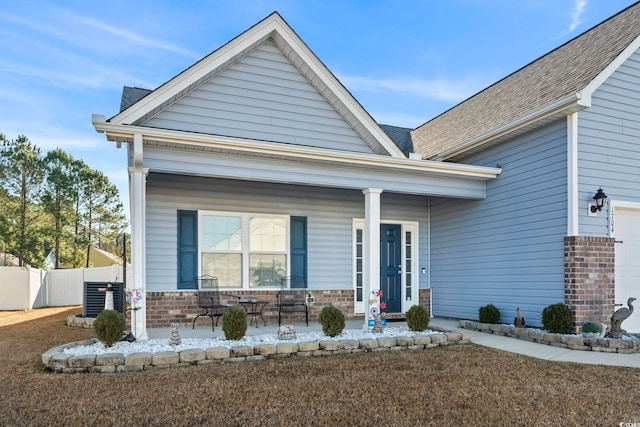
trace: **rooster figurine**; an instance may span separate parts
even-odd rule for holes
[[[520,309],[518,307],[517,310],[517,315],[514,319],[514,323],[515,327],[524,327],[525,325],[525,320],[521,313]]]

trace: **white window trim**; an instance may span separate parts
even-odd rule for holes
[[[250,253],[259,254],[275,254],[275,252],[256,251],[251,252],[249,243],[250,237],[250,227],[249,220],[253,217],[285,219],[286,234],[285,238],[286,270],[285,277],[290,270],[290,260],[291,256],[290,243],[290,215],[285,215],[241,212],[233,211],[222,211],[200,210],[198,212],[198,276],[202,276],[202,260],[203,246],[202,242],[203,216],[207,215],[222,216],[236,216],[241,218],[242,228],[242,250],[234,253],[240,253],[242,257],[242,263],[241,272],[242,276],[241,287],[225,287],[220,289],[232,291],[235,290],[276,290],[280,287],[250,287],[249,279],[250,277],[249,271],[250,269],[249,260]]]
[[[402,289],[402,312],[404,313],[413,305],[419,304],[419,222],[413,221],[381,220],[380,224],[397,224],[401,225],[402,242],[402,248],[401,255],[403,263],[401,283]],[[354,291],[354,313],[358,315],[365,313],[365,304],[366,296],[363,295],[363,302],[356,301],[356,297],[357,273],[356,269],[357,263],[357,254],[356,249],[357,239],[356,230],[360,229],[364,230],[365,218],[354,218],[352,221],[352,288]],[[412,264],[411,287],[411,300],[407,302],[406,287],[406,272],[404,266],[404,260],[406,260],[406,231],[412,231],[412,252],[411,256]],[[363,244],[366,237],[363,232]],[[363,253],[363,257],[367,254]]]

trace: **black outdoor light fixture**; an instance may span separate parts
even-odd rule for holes
[[[594,202],[595,200],[595,205],[591,205],[590,209],[592,214],[598,212],[596,211],[601,211],[607,198],[606,194],[603,192],[602,188],[599,188],[593,198]]]

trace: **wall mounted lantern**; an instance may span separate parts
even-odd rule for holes
[[[599,188],[593,198],[594,202],[595,200],[595,205],[591,205],[590,208],[591,213],[595,214],[597,212],[601,211],[607,198],[606,194],[603,192],[602,188]]]

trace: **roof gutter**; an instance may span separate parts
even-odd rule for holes
[[[123,125],[107,122],[103,115],[92,115],[92,123],[96,131],[106,134],[108,140],[119,144],[132,142],[134,135],[142,135],[144,139],[190,146],[199,146],[249,154],[253,155],[257,154],[290,158],[300,161],[323,161],[355,167],[375,167],[400,170],[405,172],[428,173],[483,180],[495,179],[501,172],[500,168],[487,167],[454,163],[447,163],[418,159],[399,158],[375,154],[341,151],[306,146],[236,138],[205,134],[193,133],[129,125]]]
[[[503,137],[511,133],[548,117],[560,114],[565,115],[580,111],[591,106],[591,101],[590,97],[583,97],[581,92],[575,92],[559,99],[539,109],[518,118],[481,135],[461,143],[430,158],[428,160],[439,161],[444,161],[496,139]]]

